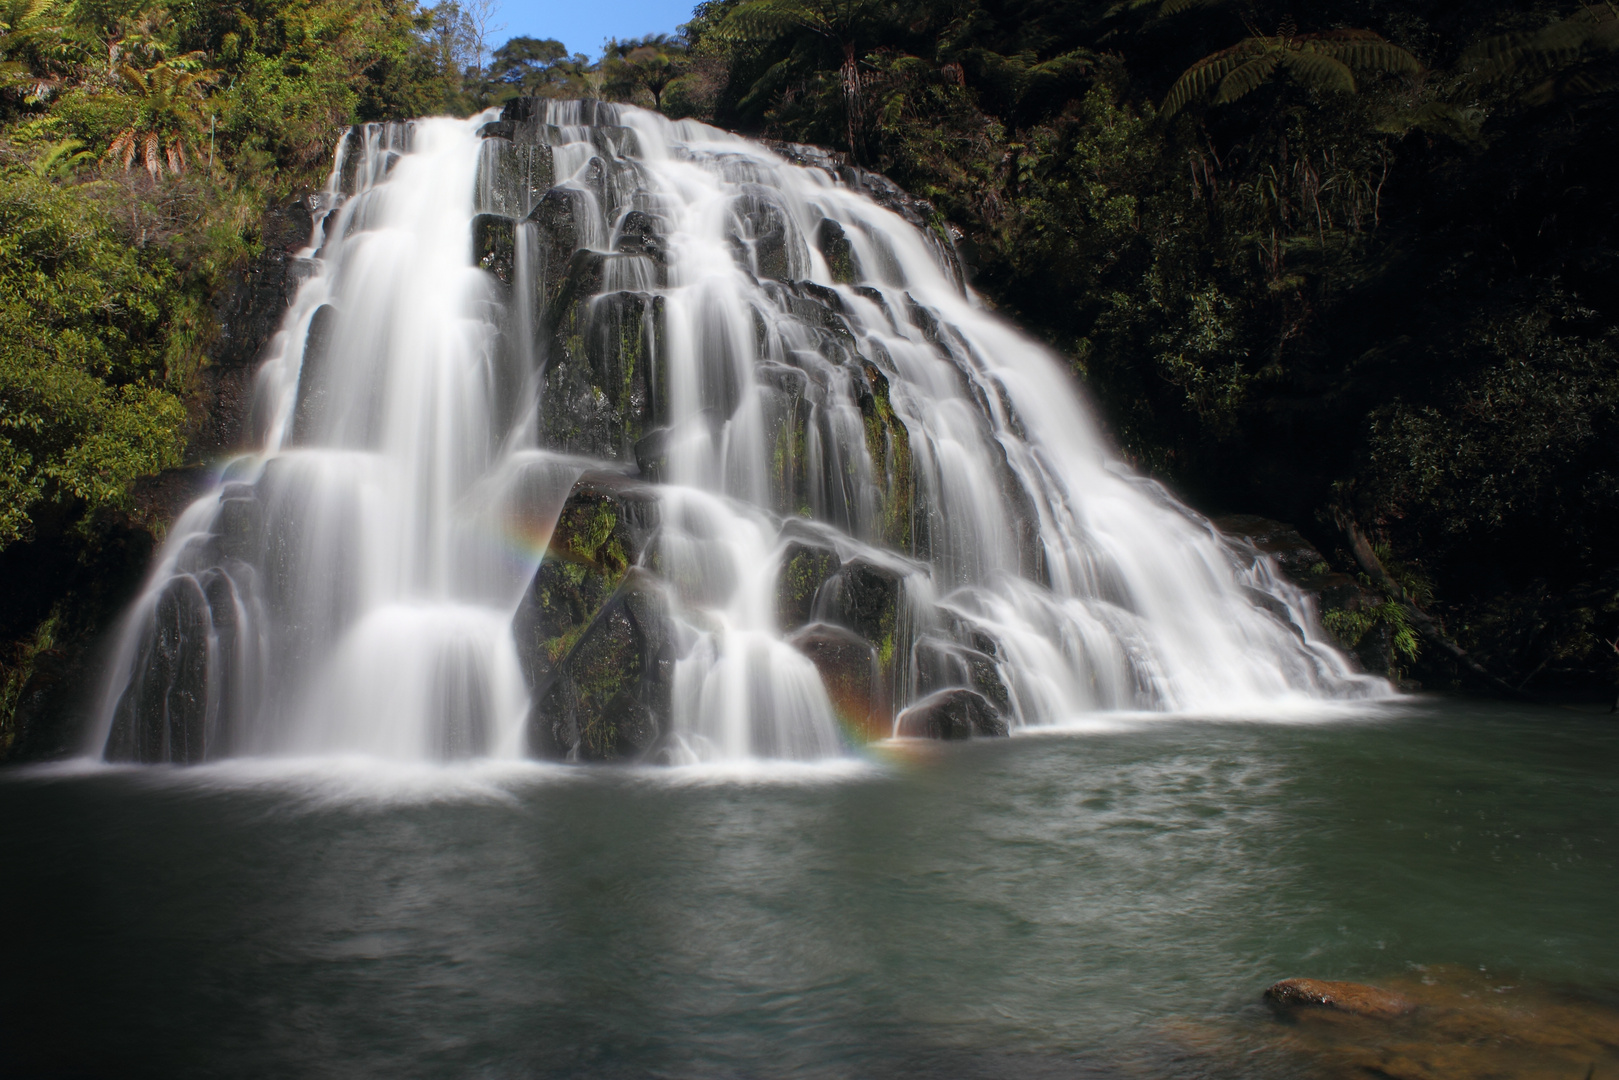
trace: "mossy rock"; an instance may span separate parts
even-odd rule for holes
[[[816,239],[817,247],[825,259],[833,280],[840,284],[854,284],[860,277],[857,260],[851,243],[841,225],[832,219],[823,219],[818,226]]]
[[[804,627],[787,640],[815,664],[842,728],[849,738],[864,742],[885,738],[892,734],[892,714],[888,706],[884,683],[881,678],[876,651],[869,642],[848,629],[823,623],[815,623]]]
[[[896,720],[896,733],[902,737],[947,740],[962,740],[974,737],[1002,737],[1009,734],[1008,726],[997,710],[979,693],[962,687],[941,691],[921,700],[902,712]]]
[[[531,690],[542,686],[554,667],[566,656],[630,570],[640,560],[657,527],[659,516],[658,496],[651,488],[615,474],[591,473],[578,480],[563,507],[541,563],[513,618],[513,629],[519,660]]]
[[[529,721],[529,749],[534,755],[565,760],[607,762],[639,759],[652,751],[668,729],[675,640],[661,587],[647,571],[632,568],[537,693]]]
[[[864,424],[867,448],[881,495],[880,537],[888,544],[903,551],[912,551],[915,487],[908,429],[891,406],[889,380],[875,364],[865,360],[861,366],[864,381],[858,401]]]
[[[661,297],[627,291],[592,297],[582,287],[565,289],[565,304],[550,336],[545,358],[539,422],[542,443],[551,448],[622,461],[634,460],[635,444],[654,427],[664,398],[663,369],[656,361],[661,352],[663,304]]]
[[[512,285],[515,272],[515,234],[516,224],[511,218],[492,214],[478,214],[472,220],[473,261],[476,265],[490,273],[504,285]]]
[[[903,644],[897,640],[900,611],[904,593],[904,575],[892,568],[858,556],[847,561],[826,587],[826,595],[820,606],[826,611],[828,618],[856,632],[875,647],[885,679],[891,680]]]
[[[784,631],[790,631],[811,622],[815,616],[816,598],[822,586],[840,572],[841,561],[835,551],[827,545],[795,540],[787,545],[783,553],[777,580],[777,609],[778,623]]]

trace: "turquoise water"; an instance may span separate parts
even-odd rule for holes
[[[1287,724],[1152,719],[1008,740],[886,750],[837,769],[751,775],[546,767],[395,771],[357,763],[239,763],[189,770],[32,769],[0,773],[0,916],[7,931],[0,991],[0,1073],[198,1076],[1297,1076],[1285,1058],[1213,1052],[1178,1032],[1267,1030],[1259,991],[1288,975],[1386,982],[1441,964],[1610,1000],[1619,981],[1619,723],[1599,715],[1428,700],[1379,717]]]

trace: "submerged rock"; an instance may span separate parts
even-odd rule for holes
[[[1282,980],[1266,989],[1263,997],[1273,1007],[1285,1010],[1300,1008],[1324,1008],[1360,1016],[1384,1019],[1391,1019],[1408,1014],[1416,1008],[1414,1004],[1398,994],[1363,984],[1298,978]]]
[[[958,740],[974,737],[996,737],[1009,735],[1007,723],[982,695],[966,688],[954,688],[938,692],[914,704],[901,713],[895,722],[895,733],[901,737]]]

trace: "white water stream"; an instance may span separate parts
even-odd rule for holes
[[[1061,362],[982,307],[961,283],[945,242],[819,169],[792,165],[758,143],[631,108],[554,102],[527,133],[548,148],[553,183],[570,194],[576,246],[606,252],[600,293],[626,293],[656,316],[642,343],[661,446],[660,529],[653,547],[682,633],[661,760],[823,759],[847,748],[816,666],[786,640],[776,604],[776,575],[788,540],[813,538],[904,581],[891,650],[891,712],[924,692],[919,656],[983,645],[1005,690],[1011,727],[1057,724],[1106,709],[1250,715],[1330,700],[1388,695],[1387,683],[1357,675],[1323,637],[1308,600],[1260,561],[1239,558],[1206,522],[1111,456]],[[475,264],[471,236],[479,212],[525,220],[544,191],[503,181],[524,161],[510,143],[478,134],[492,116],[363,128],[342,144],[302,267],[309,271],[257,376],[258,451],[228,464],[217,487],[176,522],[146,591],[128,617],[104,696],[96,745],[109,759],[193,761],[239,755],[360,753],[405,760],[524,756],[531,702],[511,624],[570,486],[589,469],[635,470],[629,446],[559,440],[544,373],[559,363],[534,296],[553,296],[563,268],[518,224],[510,284]],[[882,380],[908,446],[872,441],[872,379]],[[842,228],[855,280],[825,255],[826,220]],[[782,387],[807,417],[798,438],[780,438]],[[625,239],[649,221],[662,250],[656,259]],[[1255,589],[1286,606],[1293,626],[1253,600]]]

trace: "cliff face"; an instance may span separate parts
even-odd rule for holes
[[[311,227],[309,196],[300,196],[272,209],[262,221],[260,254],[236,269],[213,303],[215,338],[187,401],[190,420],[185,466],[138,481],[129,510],[82,526],[70,508],[43,522],[31,542],[14,544],[0,553],[0,638],[12,701],[0,700],[0,710],[15,703],[10,717],[0,711],[0,762],[49,759],[74,753],[84,720],[100,688],[101,664],[109,631],[140,588],[154,552],[174,518],[206,488],[212,469],[251,443],[253,384],[256,365],[308,263],[295,254],[307,244]]]

